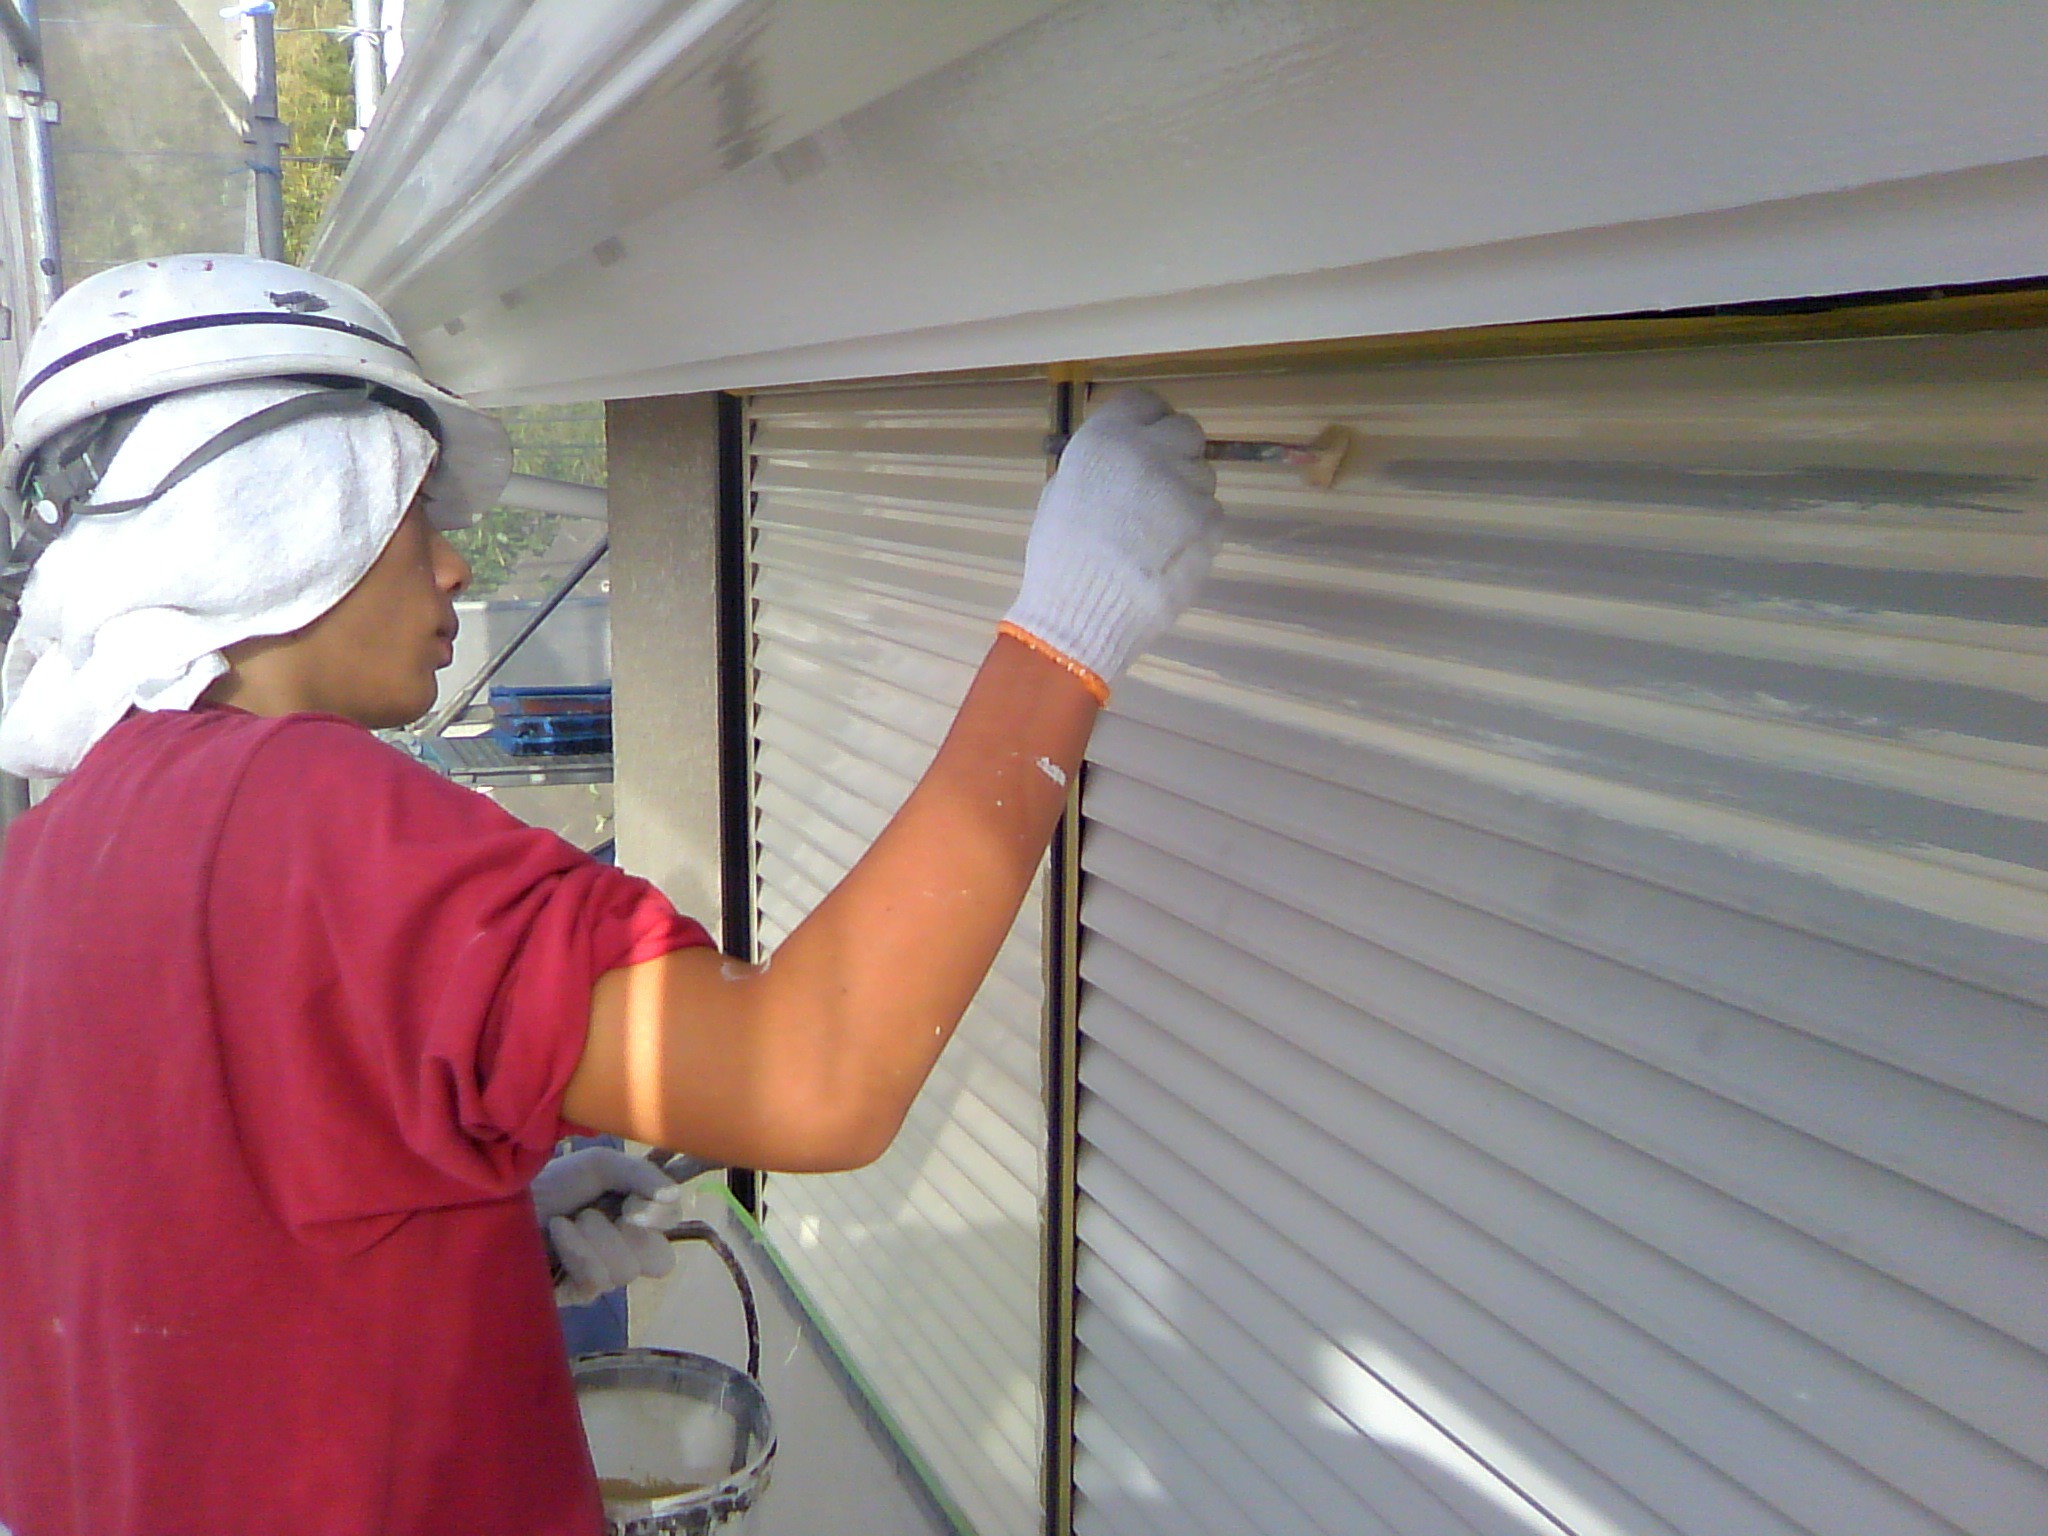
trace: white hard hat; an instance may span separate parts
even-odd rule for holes
[[[286,264],[239,254],[184,254],[133,262],[101,272],[70,289],[53,305],[24,351],[9,438],[0,454],[0,507],[19,525],[43,448],[124,408],[188,389],[254,379],[301,378],[356,388],[420,418],[441,448],[423,487],[431,520],[443,529],[465,526],[494,503],[512,472],[510,443],[500,423],[425,379],[391,319],[372,301],[347,284]]]

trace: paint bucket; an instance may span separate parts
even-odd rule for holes
[[[690,1222],[669,1230],[671,1240],[704,1240],[716,1249],[739,1286],[747,1322],[749,1367],[744,1372],[709,1357],[681,1351],[635,1348],[583,1356],[572,1362],[572,1374],[593,1459],[604,1495],[607,1536],[736,1536],[767,1484],[776,1446],[772,1417],[759,1381],[759,1329],[751,1287],[730,1248],[706,1223]]]

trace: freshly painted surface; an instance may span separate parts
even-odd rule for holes
[[[929,763],[1017,585],[1028,521],[1042,482],[1050,390],[1042,383],[761,396],[751,402],[755,643],[755,783],[758,931],[768,954],[865,850]],[[768,1179],[765,1230],[887,1406],[982,1536],[1034,1536],[1040,1529],[1043,1346],[1039,1304],[1046,1127],[1042,1083],[1041,890],[1034,888],[993,969],[888,1154],[857,1173]]]
[[[584,398],[1151,352],[2033,275],[2048,244],[2048,117],[2037,108],[2048,9],[1946,0],[1733,0],[1710,6],[1604,0],[1447,6],[1432,0],[1097,0],[1060,6],[752,0],[592,7],[499,0],[444,9],[438,29],[415,49],[314,259],[390,303],[435,373],[492,399]]]
[[[1198,607],[1125,683],[1091,750],[1085,802],[1077,1528],[1802,1536],[2022,1536],[2048,1497],[2048,710],[2048,336],[2022,334],[1155,380],[1217,436],[1306,440],[1338,421],[1361,442],[1331,491],[1307,489],[1284,468],[1223,467],[1230,535]]]
[[[1333,493],[1283,486],[1272,531],[1219,569],[1294,590],[1278,630],[1240,615],[1198,614],[1183,629],[1223,644],[1285,645],[1303,659],[1364,667],[1401,698],[1461,698],[1570,725],[1513,764],[1453,731],[1400,738],[1444,769],[1505,774],[1519,787],[2038,945],[2048,928],[2048,844],[2036,828],[2048,765],[2048,646],[2035,607],[2048,573],[2043,491],[2048,451],[2035,426],[2048,406],[2048,343],[2035,334],[1711,351],[1686,355],[1400,368],[1272,383],[1254,408],[1238,384],[1187,385],[1193,401],[1232,397],[1209,425],[1216,436],[1309,438],[1329,418],[1350,425],[1360,442]],[[1329,632],[1316,614],[1423,614],[1443,644],[1414,647],[1389,634]],[[1378,536],[1305,534],[1288,515],[1333,507],[1369,508]],[[1663,797],[1700,780],[1690,753],[1749,766],[1745,793]],[[1500,665],[1531,632],[1567,648],[1544,673]],[[1412,557],[1358,568],[1329,556],[1374,540],[1413,545]],[[1391,746],[1400,728],[1386,711],[1362,711],[1346,729]],[[1616,688],[1639,655],[1675,658],[1653,687]],[[1568,577],[1559,550],[1577,546],[1603,571],[1597,584]],[[1542,555],[1533,584],[1497,548]],[[1627,771],[1584,778],[1574,767],[1611,756]],[[1707,582],[1709,600],[1673,604],[1672,592]]]

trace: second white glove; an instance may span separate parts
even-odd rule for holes
[[[1095,675],[1105,686],[1169,629],[1203,583],[1222,535],[1223,517],[1201,427],[1148,389],[1122,388],[1102,403],[1073,435],[1042,495],[1027,545],[1024,581],[1006,620]]]
[[[556,1157],[535,1178],[530,1193],[562,1274],[556,1285],[556,1300],[563,1305],[582,1305],[637,1278],[665,1276],[672,1268],[675,1256],[661,1229],[669,1225],[682,1187],[649,1160],[605,1147],[592,1147]],[[595,1203],[609,1195],[627,1196],[616,1219]],[[668,1216],[657,1215],[666,1206]]]
[[[636,1279],[667,1275],[675,1264],[672,1246],[661,1233],[626,1220],[614,1222],[595,1207],[587,1207],[572,1217],[554,1217],[547,1222],[548,1237],[564,1274],[555,1291],[558,1305],[583,1305]]]
[[[608,1194],[651,1196],[670,1186],[673,1180],[652,1161],[607,1146],[593,1146],[558,1155],[545,1165],[531,1183],[530,1194],[543,1225],[553,1217],[569,1215]]]

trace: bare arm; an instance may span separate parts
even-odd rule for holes
[[[605,975],[594,990],[589,1041],[565,1097],[564,1112],[578,1123],[738,1166],[810,1171],[859,1166],[885,1150],[1008,933],[1066,799],[1064,786],[1079,764],[1098,709],[1094,698],[1070,673],[1014,640],[1002,637],[993,646],[930,770],[866,855],[762,967],[745,966],[705,950],[686,951]]]
[[[997,639],[932,766],[873,848],[758,970],[699,949],[606,974],[594,988],[589,1040],[565,1095],[564,1112],[579,1123],[739,1166],[804,1172],[858,1166],[884,1151],[1002,944],[1063,806],[1098,711],[1097,694],[1062,662],[1088,673],[1098,689],[1173,623],[1204,577],[1223,525],[1199,425],[1147,390],[1112,395],[1072,437],[1040,502],[1027,548],[1023,584],[1006,622],[1032,640]]]

